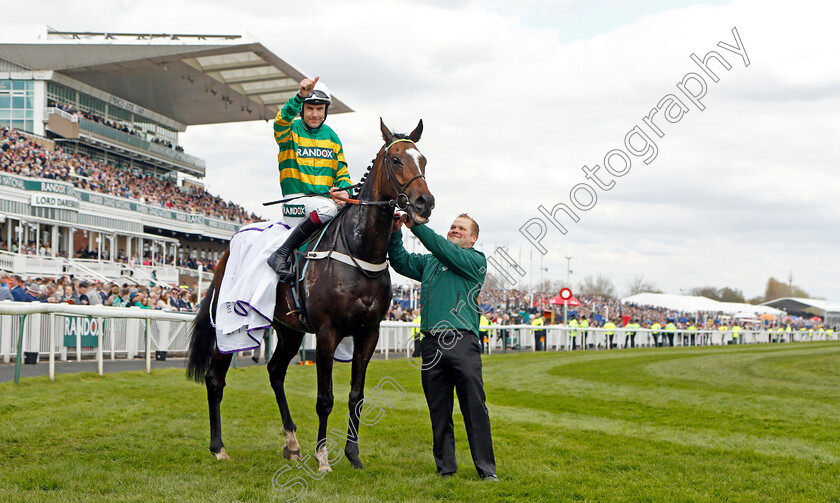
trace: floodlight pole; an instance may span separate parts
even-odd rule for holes
[[[573,257],[567,257],[569,256],[565,257],[567,261],[567,279],[566,286],[570,288],[571,288],[570,279],[571,270],[570,269],[570,262]]]

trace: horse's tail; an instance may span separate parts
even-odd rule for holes
[[[212,323],[211,316],[212,305],[215,297],[215,286],[212,282],[206,293],[198,313],[193,321],[189,349],[187,367],[187,377],[197,382],[202,383],[206,374],[209,370],[216,346],[215,328]]]

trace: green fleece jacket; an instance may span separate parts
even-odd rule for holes
[[[408,253],[403,246],[401,232],[392,233],[389,248],[389,262],[398,273],[421,282],[421,331],[435,331],[449,329],[466,329],[478,336],[480,314],[477,303],[480,290],[484,282],[486,273],[486,259],[483,253],[473,248],[466,249],[452,243],[424,225],[414,225],[410,230],[431,253],[430,254]]]

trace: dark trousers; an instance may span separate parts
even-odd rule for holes
[[[546,330],[534,330],[534,337],[535,351],[546,351]]]
[[[463,415],[470,449],[475,466],[480,477],[495,475],[496,469],[488,410],[485,405],[485,394],[483,389],[482,366],[478,338],[470,331],[454,331],[444,335],[426,335],[420,343],[424,370],[421,371],[421,381],[429,409],[433,433],[433,451],[438,474],[443,475],[456,473],[457,467],[455,452],[454,427],[453,419],[454,392],[457,391],[460,408]]]

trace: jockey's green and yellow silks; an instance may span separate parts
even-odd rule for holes
[[[304,102],[296,95],[288,101],[277,115],[274,124],[274,136],[279,148],[278,161],[281,188],[284,195],[293,194],[313,194],[327,192],[332,187],[344,188],[352,185],[340,140],[335,132],[327,125],[323,124],[316,130],[309,128],[299,119],[295,119],[300,113]]]

